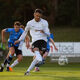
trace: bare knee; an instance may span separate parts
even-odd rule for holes
[[[9,54],[11,54],[13,56],[15,52],[15,50],[12,46],[10,49],[9,47]]]
[[[18,57],[18,62],[22,61],[23,56],[21,55],[16,56]]]

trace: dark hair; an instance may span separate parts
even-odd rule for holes
[[[43,14],[43,11],[41,9],[37,9],[33,12],[36,13],[37,13],[37,12],[41,14]]]
[[[22,24],[18,21],[14,22],[14,25],[20,26]]]

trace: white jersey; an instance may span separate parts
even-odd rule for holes
[[[47,36],[51,34],[50,33],[48,27],[48,22],[46,20],[42,19],[41,18],[39,22],[34,21],[36,20],[34,19],[33,19],[27,23],[25,30],[19,40],[23,39],[23,37],[24,39],[28,31],[30,31],[30,34],[32,38],[32,42],[39,40],[42,40],[40,39],[47,41]],[[44,32],[45,33],[41,33],[40,30],[43,30]]]

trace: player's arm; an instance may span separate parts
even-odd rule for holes
[[[57,47],[56,47],[52,38],[50,38],[50,40],[54,47],[56,51],[58,51]]]
[[[39,31],[44,34],[48,36],[50,36],[50,32],[48,27],[48,23],[49,22],[45,21],[44,28],[43,30],[37,30],[35,31]]]
[[[43,32],[48,36],[50,36],[50,32],[48,26],[48,22],[46,20],[44,27],[44,31]]]
[[[30,46],[30,37],[27,35],[25,39],[26,47],[29,48]]]
[[[3,29],[1,32],[2,39],[2,43],[3,43],[7,42],[5,40],[5,35],[6,29]]]

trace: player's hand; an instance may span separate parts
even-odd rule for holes
[[[14,42],[15,45],[21,41],[17,40]]]
[[[40,33],[44,33],[44,31],[42,30],[40,30]]]

